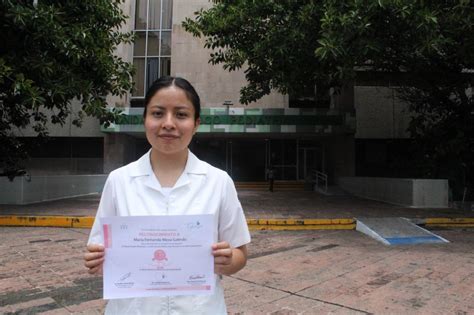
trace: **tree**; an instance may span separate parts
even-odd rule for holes
[[[6,173],[14,173],[21,167],[22,161],[29,156],[30,147],[15,135],[18,130],[31,126],[40,139],[48,136],[48,123],[63,125],[68,115],[74,115],[73,123],[78,126],[86,115],[98,118],[102,124],[113,122],[119,112],[107,110],[105,98],[108,94],[122,95],[131,89],[132,65],[113,54],[119,43],[130,43],[133,34],[120,32],[119,28],[127,19],[120,8],[120,0],[70,1],[46,0],[32,1],[0,0],[0,89],[0,168]],[[75,99],[82,103],[81,111],[75,113],[71,112],[70,104]]]
[[[424,176],[447,176],[464,177],[472,186],[474,178],[474,110],[472,92],[474,61],[474,7],[470,0],[446,1],[378,0],[339,1],[335,0],[309,1],[237,0],[216,0],[211,8],[196,12],[195,19],[186,19],[183,24],[184,28],[195,36],[205,36],[205,47],[212,49],[210,64],[223,64],[224,68],[231,71],[243,68],[248,84],[241,89],[241,102],[246,104],[260,98],[275,89],[283,93],[299,93],[304,86],[312,85],[332,87],[338,87],[355,78],[360,71],[396,78],[398,85],[397,95],[407,103],[412,113],[409,131],[423,154]],[[458,175],[446,174],[446,168]]]

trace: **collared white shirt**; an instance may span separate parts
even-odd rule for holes
[[[138,160],[111,172],[105,184],[94,224],[89,237],[88,244],[103,244],[103,239],[98,218],[113,216],[176,215],[213,214],[215,222],[214,235],[215,241],[227,241],[234,248],[250,243],[250,236],[243,211],[232,180],[227,173],[200,160],[189,151],[187,162],[183,172],[167,196],[153,172],[151,165],[150,151]],[[215,292],[212,296],[191,296],[139,298],[110,300],[106,308],[106,314],[227,314],[222,287],[218,276]]]

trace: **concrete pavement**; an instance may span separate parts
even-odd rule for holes
[[[232,277],[223,277],[229,314],[437,314],[470,314],[474,313],[474,229],[446,229],[434,231],[452,242],[447,244],[388,247],[354,231],[252,231],[253,240],[249,247],[250,256],[246,268]],[[89,229],[25,227],[0,227],[2,238],[0,246],[0,314],[102,314],[105,303],[101,298],[101,278],[88,275],[82,263],[82,256]]]
[[[327,196],[313,192],[305,191],[280,191],[273,193],[266,191],[250,191],[240,190],[239,196],[251,228],[260,229],[280,229],[284,228],[329,229],[333,228],[346,229],[354,229],[355,217],[404,217],[413,219],[422,224],[435,225],[474,226],[474,212],[449,208],[445,209],[419,209],[396,206],[380,202],[363,199],[351,196]],[[100,196],[96,194],[82,197],[39,203],[30,205],[0,205],[0,215],[5,217],[0,219],[0,225],[37,225],[41,226],[40,222],[47,226],[60,226],[89,227],[99,203]],[[39,216],[56,216],[60,218],[39,218]],[[27,218],[10,218],[13,216],[27,216]]]

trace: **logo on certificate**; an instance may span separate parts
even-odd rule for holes
[[[202,224],[199,220],[197,221],[187,223],[187,229],[192,231],[194,230],[198,230],[202,228],[203,226]]]
[[[152,260],[158,268],[163,268],[168,260],[167,256],[165,251],[161,249],[158,249],[154,251],[154,252]]]

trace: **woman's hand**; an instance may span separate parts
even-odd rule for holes
[[[224,241],[212,245],[212,254],[214,257],[214,270],[216,274],[223,275],[229,275],[233,274],[237,272],[245,266],[247,258],[247,253],[246,246],[244,245],[237,248],[232,248],[229,243]]]
[[[84,254],[85,267],[89,269],[88,272],[90,274],[102,274],[103,270],[104,255],[105,255],[104,247],[102,245],[94,244],[90,244],[86,247],[88,252]]]

